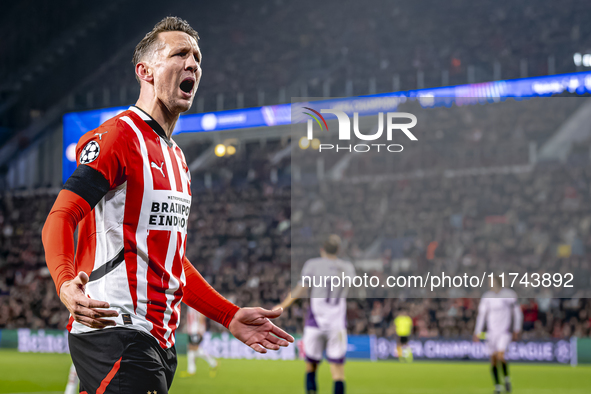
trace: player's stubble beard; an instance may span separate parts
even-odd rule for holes
[[[156,97],[163,107],[173,116],[177,116],[184,112],[188,111],[191,107],[201,78],[201,73],[193,73],[195,81],[190,99],[185,98],[180,87],[181,82],[188,75],[184,69],[179,72],[174,73],[174,77],[168,76],[167,63],[159,58],[154,65],[154,69],[160,69],[165,71],[161,74],[157,72],[155,76],[154,93]],[[161,79],[165,82],[158,83]]]
[[[191,98],[187,99],[183,97],[179,86],[180,82],[177,84],[168,82],[165,85],[157,87],[155,92],[158,99],[161,103],[172,116],[177,116],[184,112],[188,111],[191,108],[195,94],[196,88],[194,88]]]

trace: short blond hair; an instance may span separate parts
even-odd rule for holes
[[[155,43],[157,42],[159,33],[173,31],[178,31],[183,32],[194,38],[197,42],[199,39],[198,33],[191,27],[187,21],[175,16],[170,16],[163,19],[155,25],[153,29],[145,35],[143,39],[138,43],[134,51],[132,62],[134,67],[145,58],[147,54],[152,53],[155,48]],[[136,78],[139,83],[139,79],[136,74]]]

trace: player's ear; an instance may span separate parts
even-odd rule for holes
[[[152,83],[154,78],[153,75],[153,71],[151,67],[145,62],[138,62],[136,65],[135,70],[136,74],[140,80],[150,83]]]

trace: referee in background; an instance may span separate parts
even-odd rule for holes
[[[398,314],[394,321],[397,336],[398,336],[397,346],[397,350],[400,362],[413,362],[413,356],[412,351],[408,344],[409,337],[412,333],[413,325],[412,319],[404,309],[401,309]]]

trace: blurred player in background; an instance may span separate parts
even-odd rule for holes
[[[310,297],[310,307],[306,318],[303,336],[303,343],[306,360],[306,393],[313,394],[317,393],[316,371],[325,351],[329,363],[334,384],[334,394],[341,394],[345,393],[345,386],[344,363],[347,350],[346,311],[346,298],[348,291],[348,287],[343,285],[331,291],[331,287],[312,287]],[[301,277],[310,277],[339,276],[343,274],[352,278],[355,276],[355,269],[352,263],[338,259],[338,255],[341,243],[341,239],[336,235],[330,235],[323,244],[320,253],[321,257],[308,260],[302,270]],[[288,295],[282,303],[276,307],[287,308],[296,300],[305,294],[306,289],[300,281],[292,293]]]
[[[512,289],[502,288],[499,279],[495,276],[493,282],[492,290],[486,292],[480,301],[473,340],[478,342],[485,325],[487,330],[486,339],[491,358],[491,369],[495,387],[494,393],[497,394],[501,392],[502,388],[499,377],[498,364],[500,364],[503,372],[505,388],[506,392],[511,392],[512,388],[507,363],[505,359],[505,353],[508,346],[512,340],[517,340],[522,327],[522,313],[516,294]]]
[[[177,367],[175,332],[179,322],[181,300],[227,328],[238,339],[260,353],[286,346],[293,338],[269,321],[281,314],[280,310],[270,311],[259,308],[239,308],[215,291],[186,258],[187,221],[191,203],[191,176],[182,151],[171,138],[180,114],[191,107],[201,76],[201,52],[197,43],[198,33],[185,21],[176,17],[167,17],[158,23],[137,45],[133,55],[136,77],[141,87],[136,104],[83,136],[77,146],[77,168],[61,190],[43,228],[43,241],[47,263],[61,300],[70,312],[68,341],[73,362],[80,380],[80,391],[116,393],[168,393]],[[74,242],[74,231],[78,227],[78,248]]]
[[[189,337],[188,352],[187,350],[188,365],[187,370],[188,374],[195,374],[196,370],[196,364],[195,362],[197,357],[205,360],[210,365],[210,375],[215,377],[215,372],[218,364],[216,359],[209,355],[200,345],[203,340],[206,329],[206,318],[204,315],[192,308],[187,306],[187,310],[186,331]]]
[[[408,344],[409,337],[412,333],[413,325],[412,319],[404,309],[401,309],[394,321],[395,329],[398,337],[397,346],[398,355],[401,362],[413,362],[413,357],[412,350]]]
[[[77,373],[74,364],[72,364],[68,375],[68,380],[66,388],[64,392],[64,394],[74,394],[79,393],[79,381]]]

